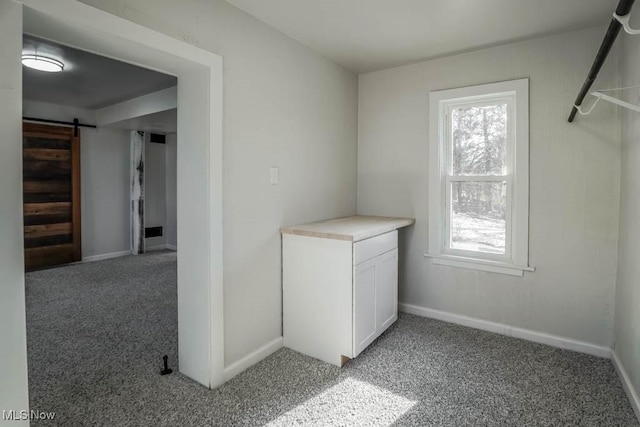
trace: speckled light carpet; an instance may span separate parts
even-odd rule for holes
[[[371,426],[503,426],[639,426],[610,361],[446,323],[403,314],[395,325],[356,359],[347,364],[342,370],[284,348],[213,392],[176,373],[165,377],[159,375],[162,354],[168,354],[174,369],[177,357],[176,254],[166,252],[115,259],[36,272],[27,274],[27,316],[31,409],[57,412],[54,422],[33,422],[32,425],[231,426],[348,425]]]

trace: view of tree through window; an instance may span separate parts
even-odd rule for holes
[[[508,136],[507,123],[507,102],[479,106],[459,107],[451,109],[451,186],[447,189],[450,193],[450,248],[455,249],[500,254],[504,254],[506,249],[506,188],[507,140]],[[476,177],[483,177],[482,181]]]

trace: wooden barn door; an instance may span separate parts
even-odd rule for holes
[[[75,137],[73,128],[51,126],[38,124],[23,123],[23,190],[25,267],[27,271],[68,263],[81,260],[81,220],[80,197],[80,141],[79,132]]]

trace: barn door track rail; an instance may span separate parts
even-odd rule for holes
[[[595,104],[586,112],[579,111],[583,101],[597,77],[622,27],[631,34],[638,31],[636,34],[640,34],[639,30],[633,30],[628,23],[631,10],[635,0],[620,0],[612,18],[605,36],[602,42],[593,64],[583,85],[575,101],[567,122],[573,122],[577,113],[588,114],[593,108]],[[595,92],[591,94],[597,97],[596,103],[601,99],[628,108],[632,107],[635,111],[638,107],[615,98],[600,92]]]
[[[97,128],[97,126],[88,124],[80,123],[78,119],[74,118],[72,122],[53,120],[36,118],[32,117],[23,117],[23,121],[36,122],[42,123],[57,124],[61,125],[70,126],[74,128],[74,136],[77,137],[78,135],[78,128],[80,127],[93,128]]]

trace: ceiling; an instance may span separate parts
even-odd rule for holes
[[[361,73],[535,37],[609,23],[618,0],[320,0],[227,0],[228,2],[254,16],[346,68]]]
[[[171,76],[108,58],[25,35],[23,42],[23,53],[36,53],[50,55],[65,62],[65,71],[58,73],[48,73],[31,69],[23,66],[23,97],[28,100],[44,102],[89,109],[97,109],[146,94],[177,85],[177,78]]]
[[[108,125],[108,127],[117,129],[146,131],[154,133],[163,134],[177,133],[177,109],[172,109],[148,115],[142,116],[114,123]]]

